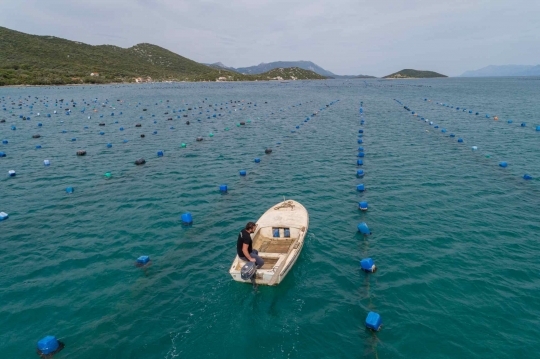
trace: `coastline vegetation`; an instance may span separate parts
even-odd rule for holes
[[[147,82],[178,81],[262,81],[276,79],[290,80],[295,79],[324,79],[326,78],[311,71],[297,68],[277,69],[258,75],[245,75],[223,69],[219,70],[196,62],[155,45],[144,43],[136,45],[127,49],[110,45],[101,45],[95,46],[50,36],[31,35],[0,27],[0,86],[11,85],[45,85],[92,84]]]

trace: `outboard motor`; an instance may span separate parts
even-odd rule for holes
[[[257,287],[256,280],[256,270],[257,272],[256,264],[253,262],[247,262],[241,269],[241,279],[246,280],[250,279],[255,289]]]

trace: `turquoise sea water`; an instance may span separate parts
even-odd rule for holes
[[[0,147],[7,156],[0,159],[0,209],[11,216],[0,224],[0,347],[4,358],[33,358],[37,341],[45,335],[55,335],[67,345],[55,358],[532,358],[540,351],[540,247],[540,131],[539,78],[506,79],[444,79],[409,81],[373,80],[219,84],[169,84],[35,88],[0,88],[1,108],[0,138],[10,141]],[[310,211],[310,226],[303,252],[284,282],[276,287],[260,287],[256,294],[250,286],[234,282],[227,272],[234,257],[237,232],[248,222],[285,197],[300,201]],[[366,315],[370,309],[381,314],[384,328],[376,335],[363,328]],[[359,271],[359,259],[372,257],[380,270],[371,276]],[[356,178],[357,147],[365,147],[364,178]],[[153,264],[145,270],[133,266],[139,255],[150,255]],[[179,216],[188,210],[194,215],[194,226],[182,227]],[[365,220],[374,235],[363,239],[355,226]],[[436,101],[481,112],[477,116],[437,105]],[[68,116],[56,105],[55,99],[64,99],[73,112]],[[356,204],[363,199],[369,202],[369,212],[359,212]],[[414,117],[393,99],[400,100],[421,116]],[[360,126],[359,106],[363,101],[365,125]],[[219,194],[219,184],[229,185],[229,194]],[[364,128],[363,145],[357,144],[359,128]],[[143,167],[132,163],[141,156],[148,161]],[[202,105],[203,116],[186,108]],[[74,155],[79,148],[88,151],[84,158]],[[355,191],[358,183],[365,183],[365,193]],[[526,172],[535,178],[529,182],[521,178]],[[418,118],[428,118],[439,130]],[[271,155],[263,154],[266,147],[274,148]],[[72,195],[65,192],[67,186],[75,187]],[[485,119],[486,112],[500,120]],[[18,176],[6,176],[12,168]],[[318,111],[307,123],[303,119]],[[24,122],[18,115],[31,116]],[[506,160],[508,168],[497,166]],[[244,168],[247,177],[237,175]],[[109,181],[102,174],[112,172]]]

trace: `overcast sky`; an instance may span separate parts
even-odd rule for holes
[[[517,64],[540,65],[540,1],[536,0],[459,0],[455,1],[421,0],[291,0],[203,0],[199,1],[159,0],[0,0],[0,26],[36,35],[51,35],[92,44],[108,44],[127,47],[143,42],[155,44],[199,62],[223,62],[226,66],[242,67],[280,60],[309,60],[328,70],[341,75],[364,74],[382,76],[407,68],[435,71],[452,76],[489,65]]]

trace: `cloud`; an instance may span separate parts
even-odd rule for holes
[[[478,68],[491,64],[537,64],[540,57],[540,47],[531,45],[539,42],[540,26],[535,17],[540,10],[540,2],[523,1],[474,0],[446,2],[422,0],[389,0],[383,1],[331,0],[231,0],[227,2],[214,0],[187,1],[167,0],[95,0],[88,2],[65,0],[3,0],[0,4],[0,23],[15,30],[42,35],[52,35],[93,44],[107,43],[127,47],[143,42],[153,43],[200,62],[222,62],[227,65],[238,67],[279,60],[310,60],[337,74],[365,74],[384,75],[405,68],[432,70],[451,75],[458,75],[466,70]]]

